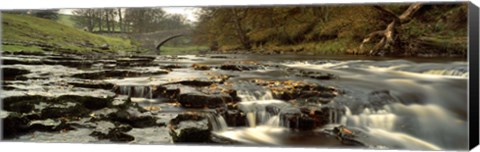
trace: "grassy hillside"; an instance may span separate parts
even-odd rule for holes
[[[35,17],[27,15],[21,15],[2,13],[2,51],[6,52],[25,51],[49,51],[62,52],[79,53],[93,51],[97,52],[120,51],[127,51],[134,50],[136,47],[128,40],[117,38],[97,35],[80,30],[66,25],[60,24],[54,21]],[[102,49],[100,48],[108,43],[109,49]]]
[[[57,22],[64,25],[71,27],[75,27],[75,23],[72,18],[72,15],[60,14],[58,14],[58,17]]]

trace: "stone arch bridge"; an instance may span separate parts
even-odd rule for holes
[[[114,36],[126,38],[139,42],[141,42],[141,47],[152,51],[152,53],[160,54],[161,50],[161,46],[173,39],[184,36],[191,36],[193,32],[193,30],[180,29],[181,30],[168,30],[160,31],[145,33],[102,33],[102,35]]]

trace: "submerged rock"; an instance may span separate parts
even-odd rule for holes
[[[385,105],[397,102],[397,100],[391,95],[389,90],[377,90],[379,91],[374,91],[369,94],[368,93],[368,97],[369,105],[367,106],[374,108],[375,110],[382,109]]]

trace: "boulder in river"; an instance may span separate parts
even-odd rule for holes
[[[30,71],[24,69],[8,67],[3,67],[1,68],[3,76],[3,80],[18,80],[16,79],[23,75],[30,73]]]
[[[207,94],[200,92],[191,92],[187,93],[184,93],[179,95],[178,100],[180,104],[184,107],[191,108],[206,108],[204,107],[212,108],[225,107],[227,102],[233,102],[233,100],[231,96],[227,94]]]
[[[291,129],[298,130],[312,130],[316,128],[319,128],[327,124],[336,122],[336,116],[341,113],[341,109],[336,109],[328,106],[324,106],[319,108],[313,107],[303,107],[297,108],[295,107],[282,109],[279,114],[281,123],[280,125]]]
[[[246,121],[247,122],[246,114],[241,111],[242,110],[235,109],[232,109],[225,111],[225,120],[229,127],[230,126],[237,127],[245,126],[247,125]]]
[[[170,134],[172,138],[175,143],[207,143],[211,142],[211,128],[210,130],[208,119],[205,117],[197,113],[192,113],[194,114],[180,114],[175,118],[171,120],[169,126],[170,130]]]

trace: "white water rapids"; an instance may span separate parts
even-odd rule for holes
[[[455,150],[466,149],[468,144],[467,115],[467,89],[468,71],[466,62],[438,63],[416,63],[402,60],[380,61],[352,60],[350,61],[329,61],[317,63],[313,62],[287,62],[283,65],[293,68],[313,70],[338,75],[339,79],[329,80],[320,80],[321,83],[331,85],[345,90],[345,95],[334,100],[345,105],[346,114],[336,114],[339,124],[363,130],[365,137],[359,137],[358,140],[369,144],[386,146],[390,148],[434,150],[444,149]],[[216,134],[245,143],[254,144],[285,145],[285,134],[296,134],[280,125],[279,115],[270,115],[265,112],[265,106],[275,104],[283,104],[284,108],[290,106],[288,102],[273,99],[268,91],[261,90],[249,91],[239,91],[241,99],[240,109],[247,113],[249,127],[216,132]],[[377,90],[388,90],[397,102],[388,104],[379,109],[363,108],[356,106],[362,104],[368,104],[370,99],[366,96],[371,92]],[[306,80],[304,81],[318,82],[319,80]],[[320,140],[315,138],[311,140]]]

